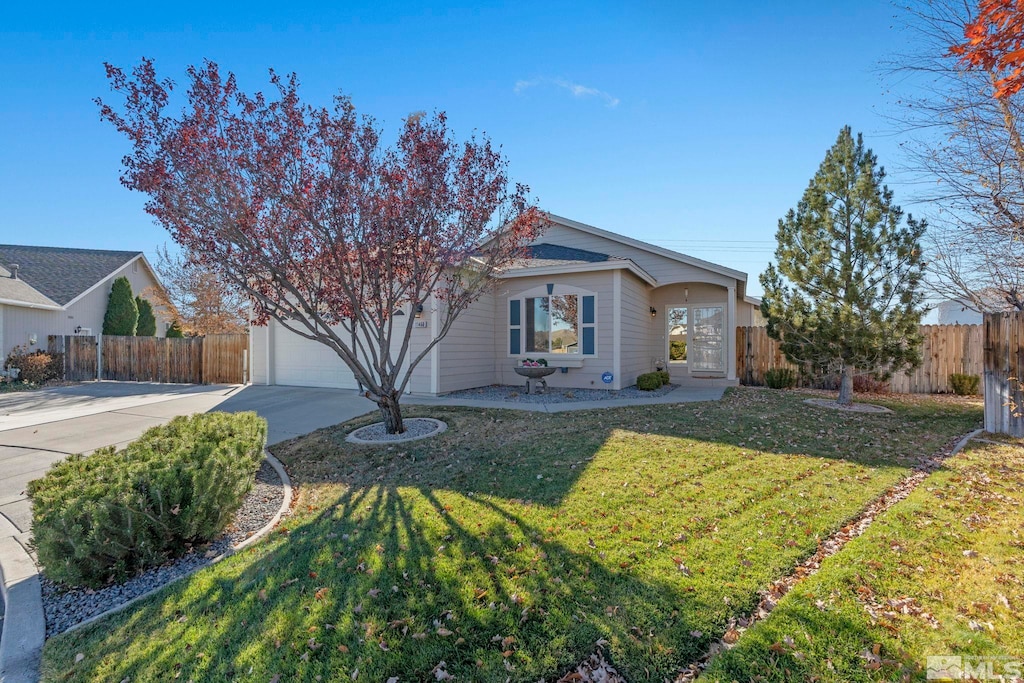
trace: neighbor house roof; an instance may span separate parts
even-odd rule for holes
[[[11,304],[35,308],[54,309],[61,309],[60,305],[36,290],[23,280],[12,278],[12,272],[0,265],[0,304]]]
[[[138,251],[121,251],[14,245],[0,245],[0,262],[7,272],[4,285],[13,288],[17,287],[27,297],[31,295],[22,286],[27,284],[29,288],[53,304],[63,307],[93,288],[116,271],[143,254]],[[15,301],[33,302],[20,296],[11,298]],[[14,265],[18,266],[16,280],[11,274]]]

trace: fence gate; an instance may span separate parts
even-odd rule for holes
[[[986,431],[1024,437],[1024,351],[1024,312],[1004,313],[986,314],[983,319],[984,335],[984,367],[985,425]]]
[[[63,354],[64,379],[71,381],[85,381],[97,379],[98,365],[97,336],[63,336],[49,335],[48,340],[48,352],[52,354]]]

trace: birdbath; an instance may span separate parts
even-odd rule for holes
[[[543,366],[522,367],[517,366],[513,370],[521,376],[527,378],[526,384],[527,394],[538,393],[544,393],[547,387],[546,382],[543,378],[554,373],[559,368]],[[540,391],[536,391],[538,381],[540,385]],[[534,385],[531,388],[531,379]]]

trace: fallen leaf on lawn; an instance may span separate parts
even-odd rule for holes
[[[695,630],[690,632],[690,635],[695,638],[700,638],[704,635],[702,631]]]
[[[325,597],[328,592],[328,587],[322,587],[315,592],[314,597],[317,600],[321,600]]]
[[[740,636],[740,632],[734,628],[728,628],[724,634],[722,639],[725,643],[730,644],[735,644],[739,640]]]
[[[432,671],[436,680],[439,681],[452,680],[455,678],[445,670],[447,665],[442,659],[434,668]]]
[[[382,640],[378,642],[378,645],[382,651],[388,652],[390,649],[385,641]]]
[[[269,683],[279,683],[279,682],[281,678],[280,674],[276,674],[270,679]]]
[[[474,591],[474,596],[476,600],[480,600],[484,598],[488,594],[488,590],[479,588]]]
[[[399,683],[399,678],[397,677],[392,677],[388,679],[387,679],[386,683]]]
[[[353,671],[351,675],[351,680],[355,680],[357,679],[359,674],[359,670],[357,666]]]
[[[311,578],[317,578],[318,574],[314,571],[310,571],[307,575]]]
[[[349,652],[349,648],[345,645],[343,644],[339,644],[337,648],[338,651],[343,653],[347,653]]]
[[[261,589],[258,594],[259,599],[264,602],[266,602],[268,598],[267,592],[265,589]]]
[[[420,632],[413,634],[411,637],[414,639],[421,640],[426,638],[427,634],[424,632]]]
[[[964,557],[970,558],[974,558],[978,556],[978,554],[975,550],[969,549],[968,550],[964,550],[962,553]]]
[[[867,648],[859,654],[865,661],[865,667],[871,670],[875,670],[881,668],[881,660],[877,653]]]
[[[380,589],[375,588],[370,590],[369,590],[367,594],[370,597],[376,597],[381,593]]]
[[[439,635],[445,637],[452,635],[453,633],[452,631],[443,627],[439,627],[436,632]]]
[[[84,660],[85,656],[83,653],[77,653],[75,657],[75,662],[76,664]]]

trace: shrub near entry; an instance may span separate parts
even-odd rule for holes
[[[145,568],[158,565],[187,551],[192,545],[213,539],[225,528],[251,488],[261,460],[266,437],[266,421],[252,412],[235,414],[211,413],[176,418],[167,424],[150,429],[120,452],[109,446],[89,456],[74,455],[54,467],[46,476],[29,484],[28,493],[33,503],[34,547],[49,579],[73,585],[98,586],[112,580],[121,580]]]
[[[657,390],[663,385],[661,373],[657,372],[652,372],[639,375],[637,378],[637,386],[639,390],[650,391]]]

